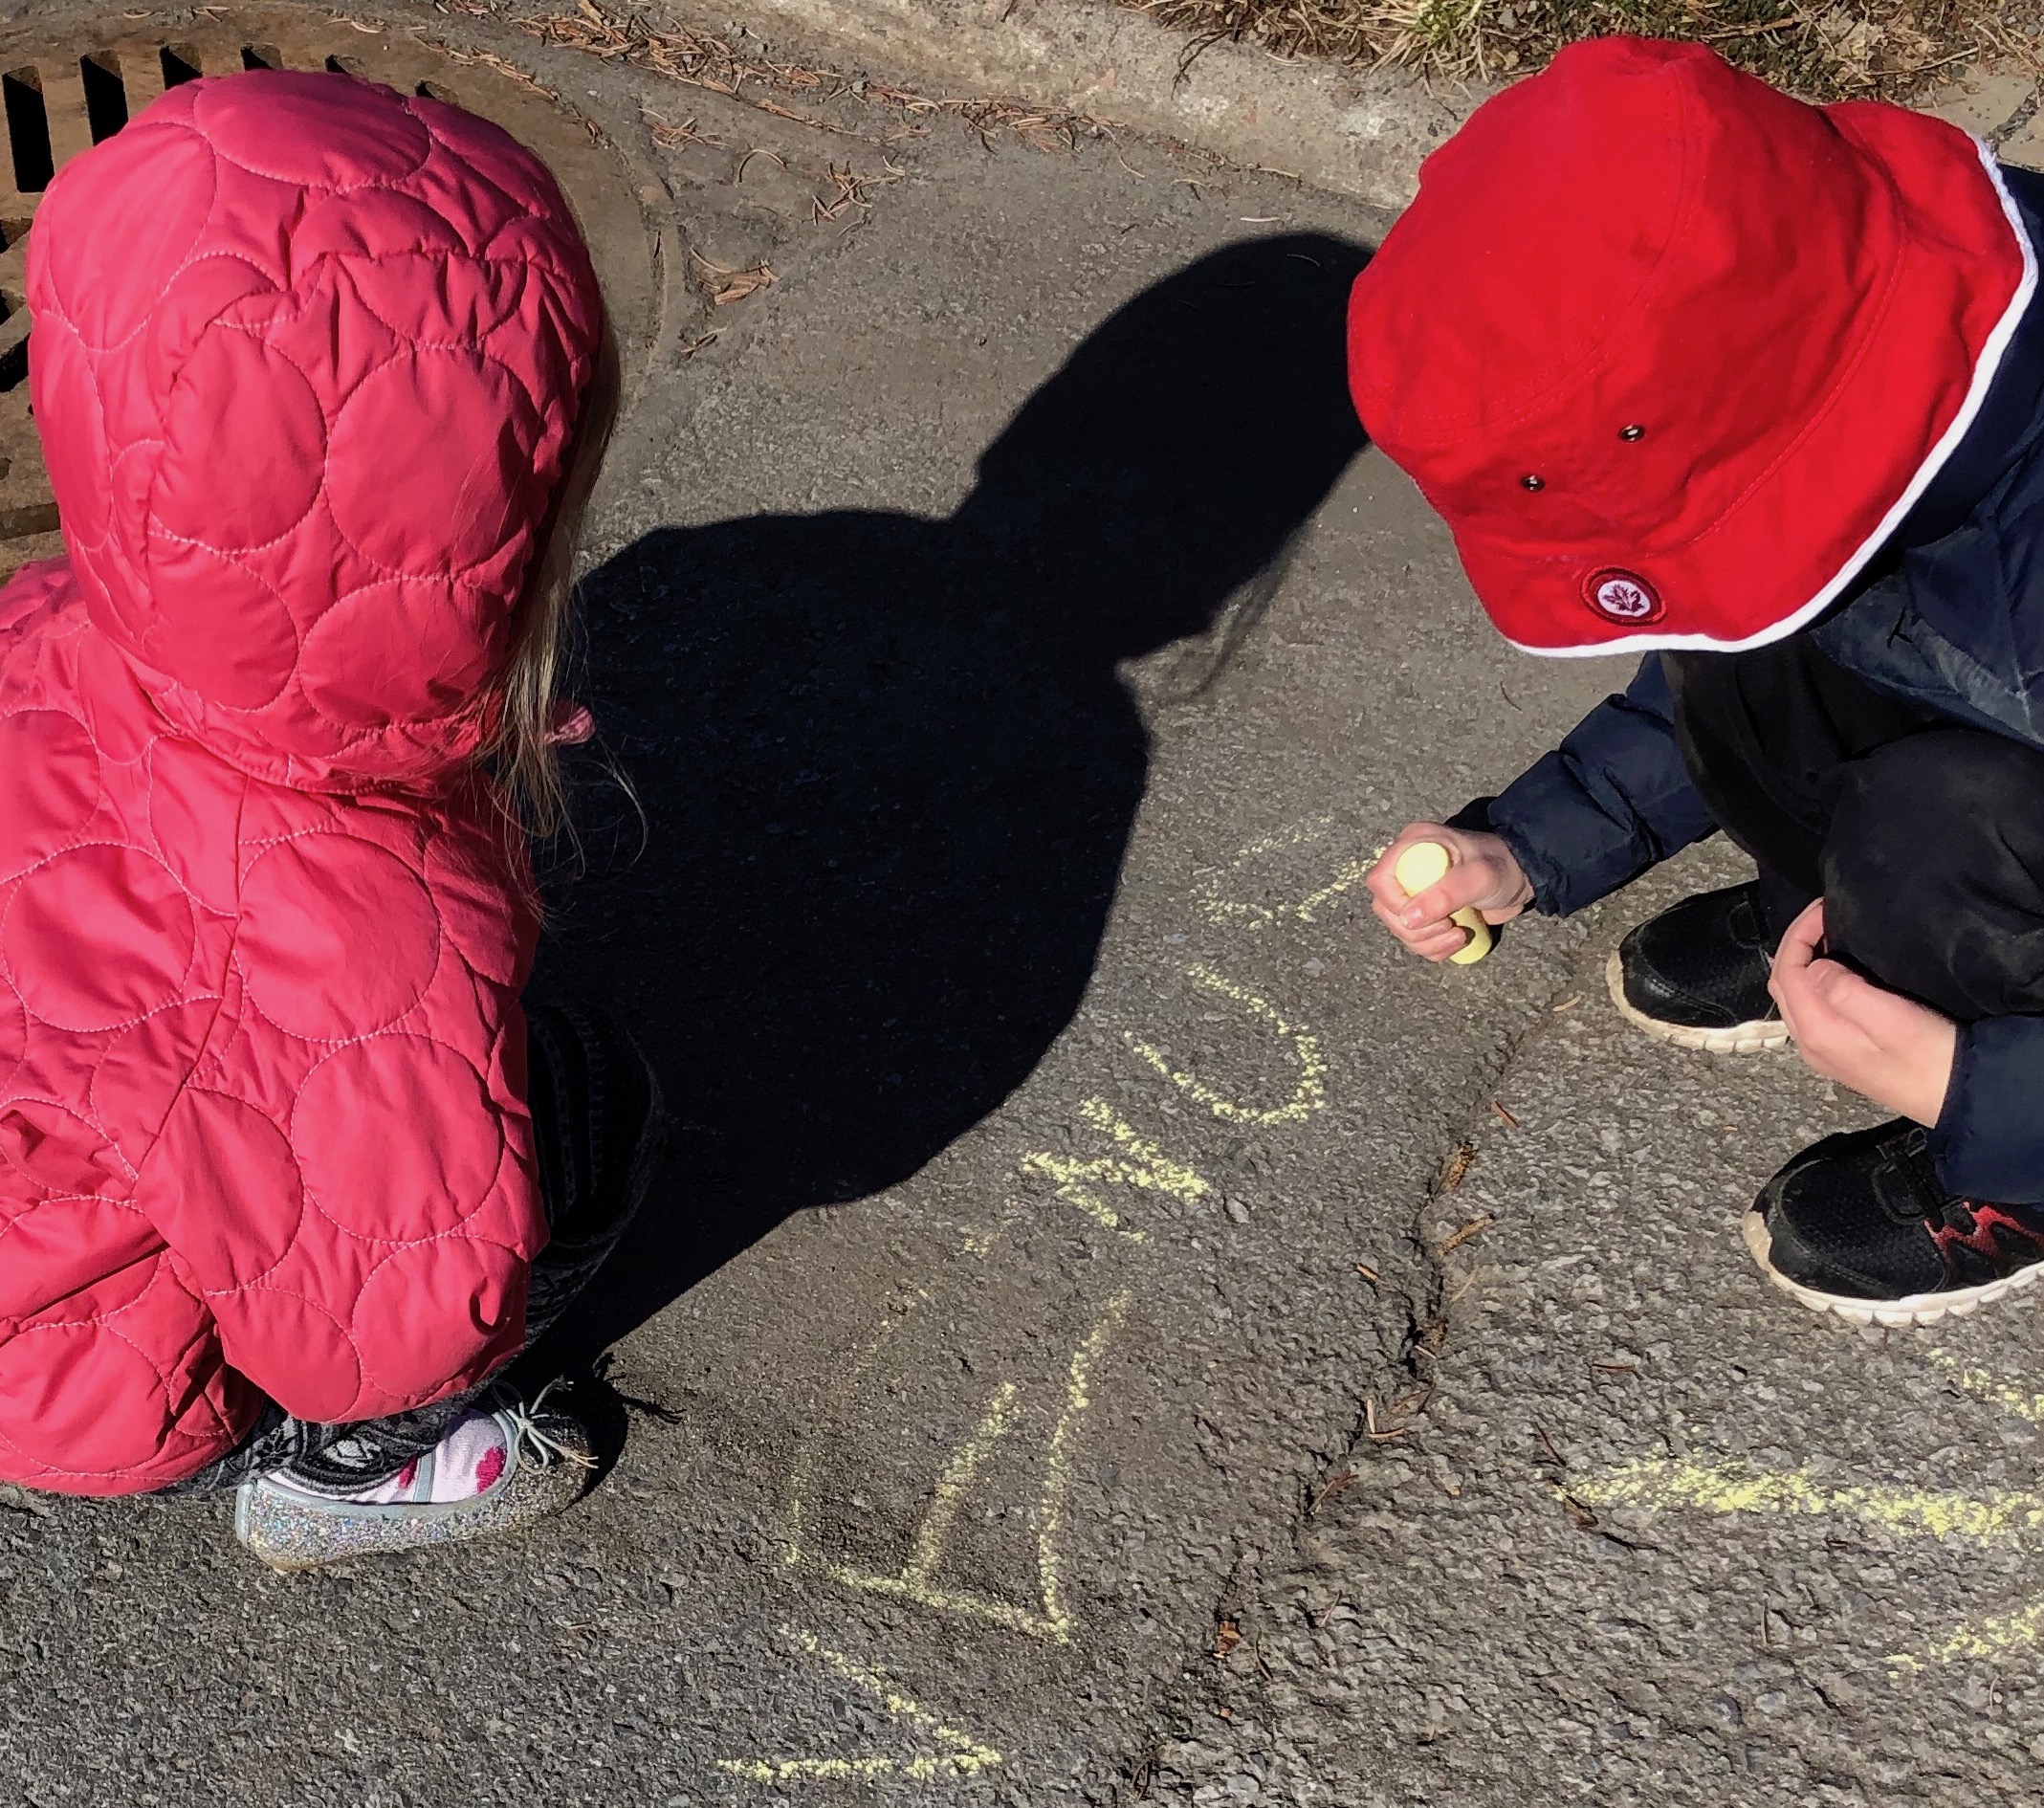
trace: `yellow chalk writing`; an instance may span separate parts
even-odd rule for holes
[[[1967,1365],[1954,1354],[1943,1349],[1934,1349],[1929,1353],[1933,1363],[1952,1374],[1961,1388],[2014,1416],[2034,1423],[2044,1424],[2044,1396],[2020,1390],[1996,1378],[1987,1370]]]
[[[1224,1120],[1265,1126],[1301,1121],[1326,1107],[1325,1066],[1317,1037],[1290,1024],[1264,999],[1201,965],[1187,969],[1195,983],[1224,998],[1267,1024],[1281,1040],[1289,1041],[1300,1074],[1291,1098],[1282,1106],[1267,1109],[1250,1106],[1225,1096],[1189,1071],[1176,1069],[1160,1049],[1131,1035],[1129,1039],[1134,1052],[1165,1078]]]
[[[1662,1510],[1686,1508],[1720,1513],[1834,1514],[1853,1517],[1902,1535],[1961,1536],[1979,1542],[2006,1540],[2044,1526],[2044,1497],[2026,1490],[1988,1499],[1954,1492],[1882,1486],[1831,1486],[1814,1479],[1807,1467],[1792,1471],[1761,1471],[1742,1465],[1685,1458],[1643,1460],[1591,1481],[1571,1484],[1571,1491],[1590,1505],[1635,1505]]]
[[[864,1780],[894,1775],[916,1780],[975,1775],[1002,1765],[1004,1754],[950,1726],[904,1693],[888,1677],[823,1644],[813,1634],[784,1625],[782,1633],[809,1654],[877,1700],[890,1716],[942,1749],[938,1753],[898,1756],[729,1758],[716,1760],[718,1770],[748,1781],[765,1784],[802,1780]]]
[[[1806,1466],[1791,1471],[1765,1471],[1738,1463],[1685,1458],[1641,1460],[1596,1478],[1571,1483],[1571,1494],[1591,1506],[1635,1506],[1665,1510],[1687,1509],[1725,1514],[1835,1515],[1854,1518],[1897,1536],[1960,1537],[1978,1544],[2006,1543],[2044,1530],[2044,1494],[2023,1489],[1983,1496],[1886,1485],[1831,1484]],[[1899,1674],[1963,1660],[1982,1661],[2033,1645],[2044,1636],[2044,1599],[1961,1626],[1921,1653],[1891,1653],[1886,1661]],[[1960,1378],[1967,1390],[2027,1417],[2038,1400],[1997,1383],[1984,1371],[1965,1370]]]
[[[989,1455],[1013,1425],[1019,1387],[1010,1381],[998,1386],[978,1429],[955,1450],[934,1490],[932,1502],[917,1530],[912,1555],[902,1579],[910,1584],[929,1585],[942,1555],[943,1546],[964,1496]]]
[[[1210,1191],[1208,1182],[1193,1169],[1167,1158],[1158,1147],[1143,1138],[1103,1100],[1089,1097],[1078,1107],[1083,1121],[1106,1134],[1120,1153],[1112,1156],[1081,1159],[1043,1151],[1024,1155],[1020,1165],[1026,1172],[1040,1175],[1055,1183],[1057,1195],[1104,1224],[1136,1241],[1145,1241],[1144,1232],[1124,1228],[1119,1215],[1092,1190],[1097,1185],[1110,1185],[1164,1194],[1190,1204],[1201,1199]]]
[[[1932,1663],[1946,1664],[1961,1660],[1983,1661],[2035,1644],[2044,1629],[2044,1600],[2033,1600],[2013,1611],[1987,1617],[1963,1626],[1932,1646],[1927,1655]],[[1894,1654],[1887,1662],[1906,1670],[1923,1667],[1922,1661],[1906,1654]]]
[[[1376,858],[1353,858],[1343,862],[1327,881],[1294,903],[1265,905],[1221,895],[1230,878],[1263,856],[1310,845],[1327,837],[1336,825],[1332,815],[1321,815],[1244,845],[1222,868],[1195,887],[1195,895],[1203,915],[1217,927],[1245,928],[1254,932],[1296,922],[1312,923],[1320,911],[1359,885]]]
[[[950,1454],[912,1539],[909,1560],[898,1574],[876,1572],[810,1553],[805,1546],[807,1459],[798,1464],[790,1506],[785,1562],[847,1586],[1063,1643],[1070,1642],[1071,1619],[1063,1599],[1062,1547],[1074,1448],[1081,1421],[1091,1404],[1091,1378],[1132,1297],[1125,1290],[1110,1300],[1070,1358],[1064,1398],[1041,1467],[1036,1556],[1038,1602],[1029,1606],[937,1582],[936,1577],[959,1509],[995,1449],[1019,1422],[1022,1388],[1013,1382],[997,1386],[974,1432]]]
[[[1039,1576],[1045,1619],[1066,1639],[1070,1621],[1062,1600],[1061,1552],[1064,1510],[1069,1486],[1072,1446],[1079,1421],[1091,1404],[1089,1389],[1093,1371],[1132,1301],[1125,1290],[1112,1298],[1092,1331],[1074,1353],[1069,1367],[1066,1400],[1046,1455],[1039,1540]]]

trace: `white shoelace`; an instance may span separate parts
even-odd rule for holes
[[[561,1444],[542,1428],[538,1418],[549,1396],[563,1383],[564,1378],[557,1377],[544,1385],[528,1404],[507,1388],[495,1409],[512,1425],[515,1439],[523,1446],[528,1446],[540,1467],[551,1467],[559,1459],[591,1470],[599,1466],[594,1457]]]

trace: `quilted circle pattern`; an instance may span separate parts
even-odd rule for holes
[[[298,1096],[290,1126],[302,1171],[317,1207],[337,1224],[363,1238],[405,1243],[456,1228],[481,1206],[495,1184],[503,1156],[503,1135],[477,1071],[459,1052],[422,1037],[392,1035],[346,1047],[313,1069]],[[429,1119],[418,1109],[420,1100],[434,1100],[437,1112]],[[381,1127],[373,1140],[360,1134],[364,1123]]]
[[[537,927],[529,908],[504,883],[501,836],[485,840],[449,833],[437,836],[427,846],[424,875],[435,898],[444,934],[468,966],[504,987],[516,984]]]
[[[31,241],[32,383],[70,554],[0,588],[0,1479],[86,1493],[131,1492],[183,1479],[231,1447],[267,1398],[306,1420],[360,1419],[427,1403],[479,1380],[519,1347],[530,1257],[546,1240],[516,1058],[535,925],[474,751],[528,566],[571,443],[601,335],[601,307],[574,223],[545,169],[490,124],[346,78],[265,73],[182,85],[55,179]]]
[[[450,580],[413,579],[371,585],[341,599],[319,619],[306,638],[302,681],[307,701],[331,721],[383,726],[394,722],[429,723],[458,711],[489,672],[494,638],[474,621],[474,612]]]
[[[283,1130],[255,1105],[228,1094],[188,1087],[165,1129],[160,1158],[173,1164],[183,1179],[178,1206],[166,1215],[164,1227],[187,1260],[201,1271],[237,1287],[253,1283],[285,1258],[297,1238],[304,1207],[303,1188],[296,1158]]]
[[[367,1377],[396,1398],[408,1398],[473,1356],[478,1343],[505,1356],[513,1353],[524,1307],[524,1282],[507,1286],[504,1265],[485,1246],[460,1238],[413,1245],[396,1252],[370,1278],[360,1296],[354,1329]],[[441,1309],[429,1334],[395,1335],[421,1298],[433,1299]]]
[[[148,707],[129,663],[104,634],[79,632],[73,638],[75,663],[73,697],[81,719],[87,722],[101,762],[123,764],[143,759],[165,729],[160,714]],[[75,579],[67,572],[67,585],[75,587]]]
[[[111,1039],[93,1076],[88,1099],[91,1114],[133,1162],[145,1159],[217,1018],[217,1003],[210,999],[199,999],[166,1007]]]
[[[94,1194],[107,1180],[115,1165],[105,1159],[109,1152],[103,1138],[81,1113],[47,1100],[20,1100],[0,1113],[0,1194],[11,1197]],[[12,1232],[17,1246],[24,1239],[17,1221]],[[89,1272],[73,1277],[76,1284],[93,1278]]]
[[[42,418],[63,421],[62,432],[42,435],[48,472],[65,528],[84,544],[98,544],[105,538],[111,502],[109,478],[112,460],[95,366],[75,331],[53,330],[40,336],[35,344],[34,386]]]
[[[167,737],[155,742],[147,751],[147,820],[159,853],[193,899],[210,911],[226,913],[235,909],[238,892],[237,836],[249,782],[189,741]]]
[[[84,725],[65,713],[50,710],[25,710],[0,720],[0,774],[48,774],[48,783],[11,785],[5,809],[0,811],[0,876],[14,875],[57,850],[82,829],[99,804],[98,753]]]
[[[27,1033],[26,1011],[11,987],[0,984],[0,1090],[11,1086],[16,1077],[26,1048]]]
[[[144,1354],[88,1320],[30,1328],[0,1343],[0,1435],[37,1464],[58,1470],[107,1473],[144,1465],[153,1453],[158,1414],[107,1414],[100,1403],[109,1399],[164,1400],[165,1381]]]
[[[104,166],[105,198],[95,212],[95,235],[63,236],[50,249],[45,270],[61,313],[86,346],[105,350],[128,339],[145,323],[154,298],[143,285],[105,281],[105,245],[119,246],[122,256],[149,269],[168,271],[182,267],[196,248],[217,197],[213,154],[204,139],[178,125],[152,123],[143,117],[94,152]]]
[[[52,1026],[74,1031],[106,1031],[133,1022],[177,999],[189,964],[194,932],[189,905],[166,867],[144,854],[121,847],[88,846],[58,855],[19,882],[0,922],[0,956],[29,1013]]]
[[[434,902],[418,877],[398,858],[370,844],[339,833],[297,838],[266,850],[243,878],[238,959],[250,1001],[271,1023],[296,1036],[319,1041],[365,1037],[393,1024],[419,1001],[438,963],[440,936]]]
[[[432,350],[397,358],[356,386],[335,425],[329,498],[337,525],[357,549],[383,568],[424,576],[463,571],[498,555],[512,534],[526,526],[509,505],[531,464],[541,423],[507,372],[466,357]],[[431,433],[405,430],[407,424],[433,423]]]
[[[204,684],[217,702],[236,710],[253,710],[275,697],[287,684],[299,643],[295,623],[283,595],[255,573],[202,545],[155,542],[153,614],[138,641],[145,657],[167,675],[188,684]]]
[[[543,165],[490,123],[344,76],[259,71],[173,87],[116,137],[70,161],[49,187],[29,249],[33,396],[70,548],[91,613],[180,728],[253,777],[346,793],[379,782],[427,783],[480,744],[480,693],[495,673],[574,438],[601,343],[603,304],[571,211]]]
[[[345,190],[366,186],[394,184],[418,171],[431,150],[430,134],[392,90],[376,84],[343,82],[298,73],[274,72],[260,84],[230,80],[197,83],[191,123],[216,154],[280,184],[309,188]],[[289,112],[293,129],[279,132],[279,112]]]
[[[187,540],[219,550],[242,550],[273,544],[306,517],[325,477],[326,422],[319,396],[295,362],[250,332],[215,331],[199,341],[162,408],[164,437],[154,498],[157,531],[172,540]],[[264,459],[251,460],[241,430],[251,423],[252,400],[259,409]]]
[[[230,1356],[235,1351],[231,1332],[238,1320],[254,1320],[263,1342],[274,1350],[275,1371],[266,1378],[273,1395],[293,1401],[292,1410],[305,1420],[332,1422],[359,1416],[355,1408],[363,1384],[360,1353],[347,1329],[318,1302],[279,1287],[258,1287],[216,1306],[229,1335]]]

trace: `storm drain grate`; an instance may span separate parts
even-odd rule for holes
[[[649,231],[626,171],[586,121],[492,61],[458,61],[397,29],[369,32],[327,15],[222,9],[152,32],[148,19],[122,18],[123,32],[108,41],[52,45],[19,31],[0,37],[0,110],[4,110],[8,146],[0,165],[0,577],[26,562],[61,553],[57,518],[29,409],[25,254],[35,209],[55,171],[77,153],[112,136],[167,88],[202,77],[260,68],[337,71],[466,107],[498,122],[547,160],[582,220],[622,342],[633,349],[650,339],[658,307]]]

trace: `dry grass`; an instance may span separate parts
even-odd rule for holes
[[[1191,34],[1186,66],[1208,45],[1222,40],[1251,40],[1282,53],[1368,65],[1401,64],[1433,76],[1493,80],[1540,66],[1568,41],[1620,32],[1706,42],[1741,67],[1810,99],[1913,99],[1980,60],[2006,59],[2038,71],[2038,41],[2022,28],[2038,22],[2038,0],[1853,0],[1853,4],[1803,4],[1803,0],[1126,0],[1161,22]]]

